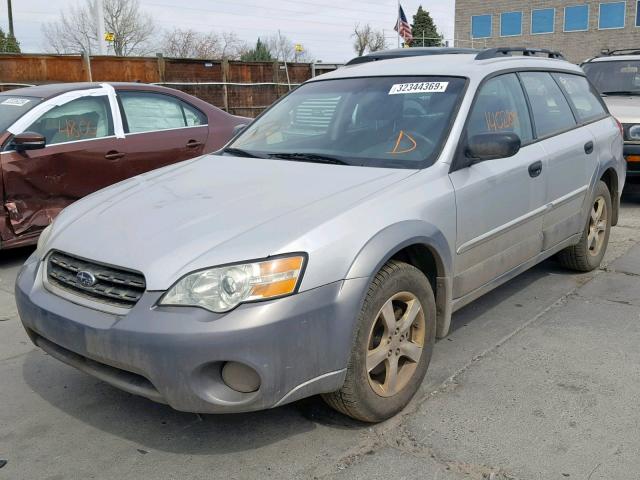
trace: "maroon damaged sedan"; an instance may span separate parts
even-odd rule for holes
[[[147,171],[215,151],[222,147],[241,126],[250,123],[250,119],[231,115],[195,97],[173,89],[140,83],[75,83],[45,85],[11,90],[0,94],[0,188],[3,204],[0,214],[0,249],[36,243],[39,234],[65,206],[80,198],[106,186]]]

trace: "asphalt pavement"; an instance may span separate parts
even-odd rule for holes
[[[437,343],[430,370],[416,398],[400,416],[375,426],[354,422],[329,409],[316,397],[269,411],[229,415],[199,415],[183,413],[118,390],[57,361],[32,346],[19,324],[13,297],[13,283],[20,265],[32,250],[0,251],[0,466],[0,480],[133,479],[392,479],[533,479],[628,480],[640,477],[640,278],[640,194],[624,196],[620,225],[613,230],[603,268],[585,275],[568,272],[550,259],[453,315],[454,333]]]

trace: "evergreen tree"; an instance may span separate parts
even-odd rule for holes
[[[412,34],[413,36],[412,47],[417,47],[442,46],[442,36],[438,31],[436,26],[428,11],[424,10],[422,6],[420,5],[417,12],[413,17]]]
[[[20,48],[19,43],[15,37],[11,35],[6,35],[2,29],[0,29],[0,53],[20,53]]]
[[[263,62],[275,60],[270,53],[267,45],[258,38],[255,48],[246,52],[241,55],[241,60],[249,62],[250,61],[263,61]]]

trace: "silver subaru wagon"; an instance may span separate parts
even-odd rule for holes
[[[611,225],[616,225],[625,172],[621,129],[580,69],[553,52],[504,48],[480,51],[436,50],[389,51],[360,59],[335,72],[312,79],[273,105],[222,151],[136,177],[100,191],[68,207],[45,232],[17,278],[16,297],[21,319],[32,341],[50,355],[122,389],[183,411],[217,413],[266,409],[318,394],[340,412],[364,421],[378,422],[399,412],[415,394],[427,371],[436,338],[448,334],[452,312],[553,254],[572,270],[589,271],[599,266],[607,246]]]

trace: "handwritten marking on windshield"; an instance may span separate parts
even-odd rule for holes
[[[408,134],[401,130],[398,136],[394,147],[392,151],[387,153],[394,155],[405,154],[414,151],[417,147],[416,141]],[[404,137],[412,143],[411,147],[406,148],[401,148],[400,145]]]

